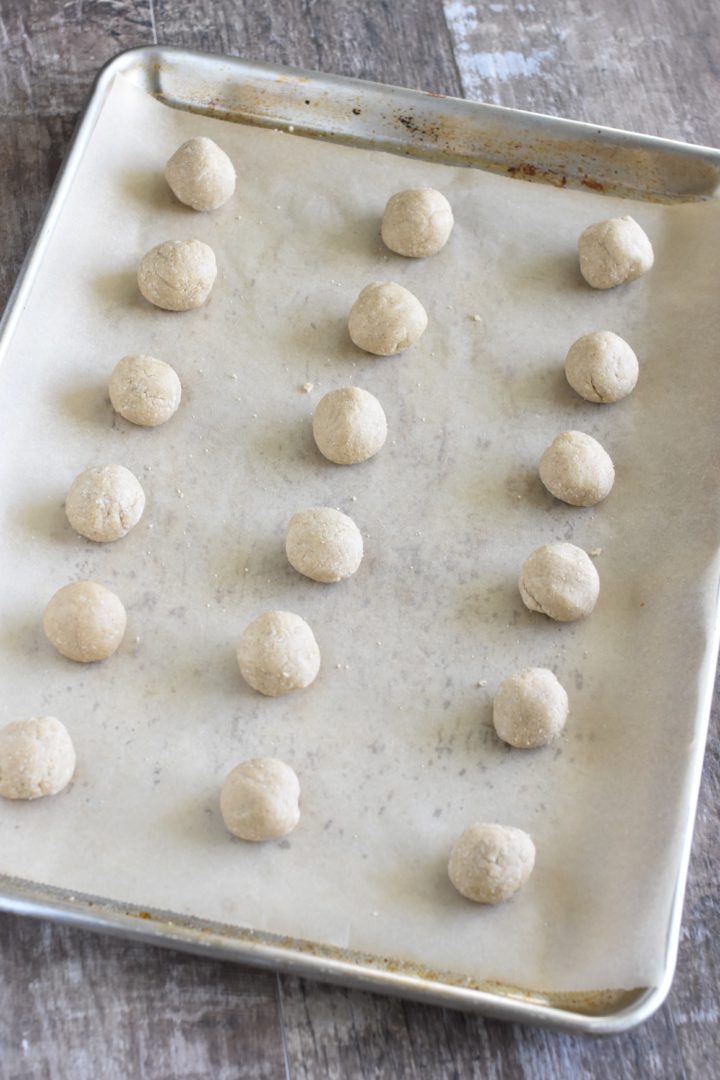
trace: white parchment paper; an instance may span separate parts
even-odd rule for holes
[[[72,790],[53,800],[0,806],[0,871],[64,888],[552,991],[651,985],[661,971],[702,678],[706,676],[718,573],[720,205],[638,205],[173,112],[119,79],[100,117],[0,376],[1,486],[0,721],[49,712],[66,722],[79,754]],[[302,823],[284,843],[254,846],[230,839],[217,811],[220,784],[233,763],[261,753],[277,755],[295,767],[302,785]],[[457,833],[477,819],[527,828],[538,846],[537,868],[526,890],[506,906],[486,910],[461,899],[446,880],[446,858]],[[297,611],[312,624],[323,654],[321,674],[308,691],[272,701],[253,693],[240,678],[233,652],[245,624],[271,607]],[[116,590],[129,610],[128,635],[118,654],[102,665],[79,666],[56,655],[40,631],[43,606],[58,587],[77,578],[92,578]],[[524,610],[515,585],[520,564],[533,548],[556,538],[594,550],[602,585],[597,611],[582,624],[561,626]],[[504,675],[528,665],[550,665],[570,691],[571,719],[558,745],[539,752],[515,752],[498,743],[491,726],[491,695]],[[108,461],[131,467],[145,486],[148,508],[138,528],[117,544],[98,546],[77,537],[64,520],[63,498],[76,473]],[[366,537],[366,557],[356,577],[335,587],[307,582],[288,566],[283,551],[285,524],[296,509],[325,503],[351,513]],[[381,455],[360,467],[332,467],[314,450],[309,420],[322,392],[352,382],[375,392],[386,409],[391,434]],[[202,238],[214,248],[221,271],[208,305],[183,315],[153,310],[138,294],[134,277],[140,255],[160,240]],[[399,281],[415,292],[429,311],[429,328],[419,344],[396,359],[373,359],[351,346],[346,316],[361,286],[374,279]],[[597,436],[617,463],[616,488],[602,507],[570,509],[548,497],[537,478],[537,459],[558,431],[575,427]],[[584,225],[617,213],[632,213],[653,238],[657,266],[644,280],[606,293],[590,291],[577,272],[576,239]],[[577,335],[612,328],[634,344],[642,367],[636,394],[611,408],[586,405],[565,385],[562,358]],[[171,361],[184,383],[184,404],[167,427],[142,431],[113,416],[105,389],[116,360],[138,350]],[[445,191],[458,222],[447,249],[427,261],[406,260],[383,249],[378,226],[386,198],[400,188],[427,184]],[[236,198],[212,215],[198,215],[175,202],[162,177],[164,162],[192,134],[210,134],[232,155],[239,177]]]

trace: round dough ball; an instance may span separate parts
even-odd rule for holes
[[[526,832],[517,828],[495,824],[474,824],[464,830],[453,846],[448,867],[449,877],[455,888],[465,897],[478,903],[496,904],[512,897],[529,879],[535,863],[535,847],[531,838]]]
[[[182,144],[167,162],[165,173],[166,180],[179,201],[197,211],[211,211],[217,209],[229,200],[235,191],[236,173],[230,158],[213,140],[205,137],[194,137]]]
[[[499,738],[515,748],[535,748],[547,745],[562,731],[565,725],[569,709],[567,693],[552,671],[544,668],[530,668],[504,679],[497,692],[493,706],[493,722]]]
[[[329,461],[344,465],[364,462],[376,454],[384,445],[387,435],[387,423],[384,411],[379,401],[368,391],[353,386],[331,391],[324,395],[316,407],[313,419],[313,435],[319,450]]]
[[[138,271],[138,284],[143,297],[157,307],[172,311],[183,311],[199,307],[208,299],[217,273],[217,265],[213,250],[205,243],[195,239],[187,241],[167,241],[151,249],[141,260]]]
[[[300,573],[318,582],[338,582],[353,575],[359,567],[363,556],[363,542],[361,532],[351,518],[337,510],[326,507],[318,507],[296,513],[289,522],[286,540],[286,554],[291,565]]]
[[[266,757],[246,761],[235,766],[226,778],[221,791],[220,806],[224,822],[229,831],[243,840],[258,842],[278,839],[287,835],[297,826],[300,817],[299,802],[300,788],[297,776],[289,766],[276,758]]]
[[[383,241],[390,250],[407,257],[421,258],[435,254],[445,246],[453,227],[454,221],[451,205],[442,193],[432,188],[419,188],[398,192],[389,199],[384,212],[381,231]]]
[[[615,473],[612,460],[599,442],[589,435],[578,431],[567,431],[558,434],[542,456],[539,465],[539,474],[544,485],[553,496],[573,506],[592,506],[605,499],[613,487]]]
[[[145,496],[142,486],[131,471],[119,464],[87,468],[73,481],[65,501],[65,509],[69,523],[80,535],[97,542],[110,542],[125,536],[141,519],[145,505]]]
[[[109,387],[110,400],[115,411],[131,423],[141,426],[153,427],[164,423],[174,415],[181,401],[182,389],[179,377],[173,368],[166,362],[144,354],[135,354],[123,357],[116,366],[111,377]]]
[[[565,370],[568,383],[582,398],[595,403],[612,403],[629,395],[637,383],[639,368],[637,357],[631,346],[618,335],[610,331],[596,331],[581,337],[573,343],[566,357]]]
[[[581,234],[578,243],[580,270],[584,278],[591,287],[598,289],[608,289],[640,277],[653,267],[654,255],[651,242],[641,227],[630,215],[603,221],[589,226]]]
[[[427,315],[421,303],[410,291],[395,283],[373,282],[362,289],[350,312],[348,323],[349,335],[356,346],[372,354],[383,356],[394,355],[408,348],[420,338],[427,326]]]
[[[91,662],[107,658],[117,650],[123,638],[126,627],[126,614],[123,604],[115,594],[103,586],[91,581],[82,581],[67,585],[59,590],[51,599],[46,609],[43,620],[43,628],[47,638],[64,657],[80,662]]]
[[[0,729],[0,796],[9,799],[33,799],[57,794],[65,788],[71,780],[75,769],[76,757],[71,739],[64,725],[56,717],[42,716],[12,722]]]
[[[244,631],[237,650],[237,659],[242,676],[254,689],[267,696],[276,696],[309,686],[317,676],[320,665],[320,652],[311,628],[299,615],[282,611],[270,611],[258,617]]]
[[[557,542],[540,547],[532,553],[521,569],[519,588],[522,599],[528,609],[544,614],[557,621],[568,622],[587,616],[592,612],[598,598],[600,585],[597,570],[585,551],[571,543]]]

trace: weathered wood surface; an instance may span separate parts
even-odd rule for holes
[[[677,977],[667,1004],[645,1026],[621,1038],[599,1041],[574,1038],[201,960],[9,916],[0,917],[0,1078],[93,1078],[272,1078],[385,1077],[575,1080],[582,1077],[707,1078],[720,1072],[718,981],[720,974],[720,928],[716,865],[720,777],[717,699],[698,818]],[[720,144],[718,23],[713,0],[642,0],[592,5],[583,0],[490,3],[442,0],[334,0],[73,0],[0,0],[0,303],[5,301],[33,232],[93,74],[101,63],[122,48],[156,41],[317,68],[714,144]]]
[[[479,100],[715,146],[720,139],[720,126],[716,104],[720,71],[720,27],[715,0],[637,0],[633,3],[611,0],[595,5],[582,0],[538,0],[514,3],[471,3],[466,0],[446,0],[445,9],[465,96]]]

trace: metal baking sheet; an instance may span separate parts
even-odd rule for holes
[[[115,61],[99,80],[28,265],[6,319],[3,342],[7,343],[33,280],[33,274],[114,75],[120,72],[171,105],[274,127],[282,126],[355,145],[386,149],[434,162],[473,165],[565,186],[668,202],[709,197],[717,185],[718,155],[705,151],[481,106],[448,101],[404,91],[169,50],[149,49],[126,55]],[[694,802],[702,754],[702,718],[706,716],[712,684],[712,663],[706,663],[698,701],[699,726],[689,765],[687,819],[670,922],[663,978],[651,989],[636,992],[550,995],[524,992],[372,955],[238,929],[166,912],[65,893],[32,883],[8,880],[3,890],[7,906],[162,940],[172,943],[353,982],[508,1016],[588,1030],[617,1030],[643,1018],[662,1000],[672,974]],[[706,650],[714,660],[716,640]]]

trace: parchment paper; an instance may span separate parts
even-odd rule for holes
[[[638,205],[173,112],[119,78],[101,115],[0,376],[1,484],[0,721],[49,712],[67,723],[79,755],[73,789],[54,799],[0,806],[0,871],[65,888],[546,990],[581,990],[653,984],[661,970],[688,783],[686,771],[700,724],[697,695],[706,672],[718,574],[718,378],[720,205]],[[446,858],[457,833],[476,819],[516,824],[534,835],[538,866],[526,890],[506,906],[486,910],[463,900],[446,880]],[[218,789],[232,764],[261,753],[277,755],[295,767],[302,785],[302,822],[286,842],[255,846],[230,839],[218,814]],[[244,626],[271,607],[297,611],[312,624],[323,654],[322,672],[310,690],[274,701],[255,695],[241,680],[233,653]],[[104,664],[80,666],[57,656],[41,634],[42,609],[57,587],[83,577],[115,588],[129,611],[128,635],[118,654]],[[515,585],[520,564],[532,549],[558,538],[597,553],[602,597],[589,621],[563,627],[524,610]],[[491,728],[491,696],[504,675],[528,665],[550,665],[570,691],[571,717],[558,745],[535,753],[500,745]],[[100,547],[77,537],[64,520],[63,497],[78,471],[106,461],[128,465],[145,485],[148,511],[123,541]],[[284,559],[285,524],[296,509],[326,504],[348,511],[365,533],[366,558],[354,579],[323,587],[297,576]],[[385,406],[391,433],[383,453],[361,467],[332,467],[314,450],[309,420],[322,392],[351,382],[372,390]],[[135,285],[136,264],[147,249],[164,239],[194,237],[212,244],[221,271],[207,307],[185,314],[163,313],[142,302]],[[395,359],[373,359],[350,345],[345,316],[361,286],[374,279],[399,281],[422,299],[431,320],[422,342]],[[657,267],[637,283],[604,294],[585,287],[576,268],[576,239],[584,225],[617,213],[633,213],[654,241]],[[547,496],[537,477],[537,459],[558,431],[578,427],[598,437],[617,463],[617,485],[604,506],[570,509]],[[635,346],[642,367],[636,394],[611,408],[584,404],[564,382],[562,359],[574,338],[597,327],[615,329]],[[185,397],[178,415],[162,429],[140,430],[114,416],[105,391],[114,363],[134,350],[168,359],[180,373]],[[382,249],[378,222],[391,192],[427,183],[445,191],[458,221],[447,249],[427,261],[405,260]],[[162,178],[164,163],[182,140],[210,134],[231,154],[239,174],[237,197],[213,215],[197,215],[174,201]]]

